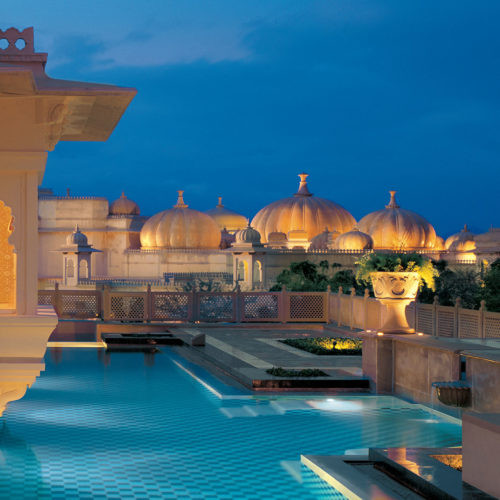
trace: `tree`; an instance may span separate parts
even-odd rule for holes
[[[308,261],[299,262],[290,264],[289,268],[282,271],[277,278],[277,284],[272,287],[270,291],[280,291],[284,284],[289,291],[326,291],[328,285],[331,286],[332,291],[337,291],[341,285],[344,292],[349,292],[356,284],[354,273],[350,270],[342,270],[335,272],[341,265],[337,263],[330,264],[325,260],[316,265]],[[356,292],[362,294],[365,292],[363,287],[357,287]]]
[[[439,288],[436,290],[440,305],[453,306],[457,298],[460,298],[462,307],[471,309],[475,309],[479,308],[482,295],[482,290],[479,275],[475,270],[459,270],[453,271],[447,269],[441,273],[439,280]]]
[[[484,297],[486,305],[487,310],[492,311],[500,312],[500,259],[498,259],[492,263],[489,269],[485,274],[484,279]]]

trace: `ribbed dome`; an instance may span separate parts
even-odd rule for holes
[[[341,234],[337,231],[330,231],[326,227],[325,230],[321,233],[312,238],[309,248],[311,250],[323,250],[330,249],[334,243],[335,239]]]
[[[341,232],[349,231],[355,225],[355,220],[349,212],[339,205],[329,200],[313,196],[308,190],[306,179],[308,174],[299,174],[301,180],[298,192],[292,197],[285,198],[274,202],[265,207],[258,212],[252,221],[252,226],[258,230],[264,243],[268,241],[269,234],[273,232],[281,232],[287,235],[291,231],[304,230],[309,241],[323,231],[325,227],[330,231],[335,230]]]
[[[347,232],[339,236],[335,241],[332,248],[339,250],[368,250],[373,248],[373,241],[372,237],[368,234],[360,231],[356,226],[352,231]]]
[[[84,246],[88,246],[88,240],[86,235],[81,232],[80,233],[79,227],[80,226],[76,225],[74,230],[66,239],[66,243],[68,246],[73,245]]]
[[[463,229],[458,233],[456,233],[447,238],[445,244],[445,248],[450,251],[456,251],[460,252],[473,250],[475,247],[475,243],[474,241],[475,235],[469,231],[467,225],[465,224]]]
[[[202,249],[218,249],[221,238],[221,232],[216,222],[209,216],[196,210],[189,209],[183,200],[183,191],[178,191],[179,196],[177,204],[171,209],[158,213],[147,220],[142,229],[140,234],[141,248],[146,249],[183,249],[187,248]]]
[[[246,227],[248,222],[246,217],[228,209],[223,206],[222,201],[222,197],[219,197],[219,202],[217,206],[205,212],[207,214],[213,218],[218,224],[220,229],[225,229],[230,232],[233,232]]]
[[[109,215],[139,215],[140,211],[139,207],[136,202],[127,198],[122,191],[121,197],[111,203],[109,210]]]
[[[259,232],[249,225],[244,229],[242,229],[236,232],[236,244],[261,244],[261,236]]]
[[[435,247],[433,247],[437,250],[444,250],[445,248],[445,241],[442,237],[438,236],[436,236],[436,240]]]
[[[434,228],[426,219],[411,211],[400,208],[397,204],[395,198],[396,191],[390,191],[391,196],[390,203],[383,209],[369,214],[362,218],[358,225],[359,230],[370,235],[373,240],[374,249],[406,250],[435,248],[436,238],[436,234]]]

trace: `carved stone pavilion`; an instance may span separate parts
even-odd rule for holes
[[[8,41],[8,46],[0,51],[0,309],[0,412],[8,401],[19,399],[44,367],[43,361],[47,340],[58,322],[52,306],[38,306],[38,189],[43,177],[48,151],[52,151],[59,141],[106,141],[136,93],[136,89],[50,78],[45,72],[47,53],[35,53],[33,27],[22,30],[11,28],[0,32],[0,40]]]

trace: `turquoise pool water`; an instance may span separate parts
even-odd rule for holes
[[[280,499],[344,498],[300,464],[300,454],[341,454],[347,450],[379,446],[453,446],[461,443],[461,428],[452,420],[442,418],[422,408],[391,397],[359,396],[326,397],[308,396],[258,397],[223,384],[199,368],[190,365],[167,350],[153,357],[129,353],[106,355],[99,349],[65,349],[49,352],[46,357],[46,370],[22,400],[10,404],[0,424],[0,498],[112,498]]]

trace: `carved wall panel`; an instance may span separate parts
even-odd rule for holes
[[[16,306],[16,263],[14,250],[14,246],[10,244],[8,240],[13,231],[13,218],[10,208],[0,201],[0,310],[14,310]]]

